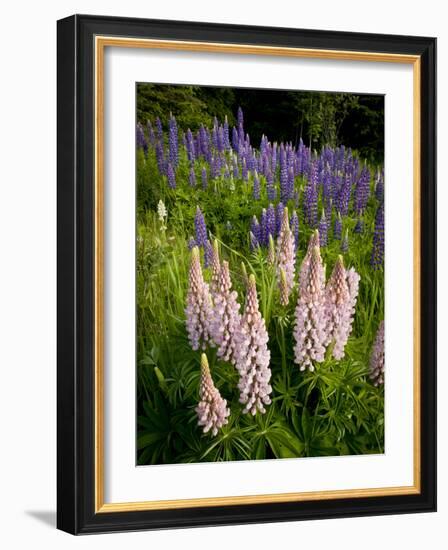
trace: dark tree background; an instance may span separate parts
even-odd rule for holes
[[[364,95],[344,93],[321,92],[192,86],[167,85],[140,83],[137,87],[137,120],[143,124],[148,120],[153,121],[158,116],[165,125],[170,113],[176,117],[179,127],[184,130],[190,128],[193,132],[202,124],[211,127],[214,115],[221,121],[227,116],[231,127],[234,123],[238,106],[243,109],[245,130],[249,133],[252,143],[257,146],[264,132],[270,141],[282,141],[291,142],[296,145],[301,137],[308,146],[318,150],[325,144],[335,146],[343,144],[356,150],[372,163],[382,163],[384,156],[384,97],[380,95]]]

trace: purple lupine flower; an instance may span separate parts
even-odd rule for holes
[[[384,338],[384,321],[381,321],[378,327],[370,358],[370,369],[369,378],[373,381],[374,386],[378,386],[384,384],[385,351]]]
[[[253,181],[253,197],[255,200],[259,200],[260,198],[260,183],[257,171],[254,172]]]
[[[223,136],[224,146],[227,150],[231,148],[230,144],[229,135],[229,128],[227,115],[225,115],[225,118],[223,126]]]
[[[286,203],[289,198],[289,184],[288,171],[284,151],[284,149],[280,149],[280,199],[282,203]]]
[[[252,252],[256,250],[260,245],[260,242],[251,230],[249,233],[249,237],[250,251]]]
[[[312,250],[308,268],[306,270],[306,279],[300,289],[300,293],[295,312],[295,324],[293,333],[295,341],[294,351],[295,363],[299,365],[301,372],[308,368],[311,372],[315,368],[314,363],[319,363],[324,360],[325,350],[324,344],[326,323],[325,308],[325,276],[319,249],[316,245]]]
[[[208,183],[207,170],[204,166],[201,171],[201,175],[202,187],[204,190],[207,189]]]
[[[337,205],[338,211],[343,216],[347,215],[348,211],[351,194],[352,182],[350,174],[346,174],[345,178],[343,179],[342,184],[339,190],[337,200]]]
[[[198,418],[198,426],[203,427],[203,432],[208,434],[209,430],[213,436],[216,436],[220,428],[228,423],[228,418],[230,410],[227,406],[227,401],[221,397],[219,390],[215,386],[210,371],[207,356],[203,353],[201,356],[201,376],[199,394],[200,400],[195,410]]]
[[[269,405],[271,401],[270,396],[272,389],[270,385],[271,371],[269,367],[270,359],[270,352],[267,347],[268,337],[265,322],[260,313],[257,295],[255,277],[251,274],[248,281],[246,301],[239,329],[236,334],[237,350],[235,365],[240,375],[238,386],[240,393],[240,402],[245,405],[243,412],[255,415],[257,411],[262,413],[266,412],[264,405]]]
[[[257,242],[259,242],[261,238],[261,229],[260,225],[256,216],[255,215],[252,217],[250,229],[255,238]]]
[[[239,139],[238,132],[236,127],[233,127],[232,130],[232,146],[235,151],[237,151],[239,147]]]
[[[167,171],[167,175],[168,185],[171,189],[175,189],[176,187],[175,171],[171,163],[168,163]]]
[[[197,246],[196,239],[195,241],[194,237],[190,236],[190,237],[187,244],[189,251],[190,251],[195,247]]]
[[[318,201],[317,180],[317,169],[316,164],[314,161],[311,166],[310,175],[307,183],[305,188],[304,201],[304,209],[305,219],[308,225],[314,229],[317,225],[317,205]]]
[[[348,271],[345,269],[342,256],[339,255],[325,290],[326,310],[326,318],[327,322],[326,331],[326,345],[334,343],[332,354],[335,359],[339,360],[343,358],[345,354],[344,350],[349,336],[352,330],[353,317],[357,299],[359,284],[359,276],[353,268]]]
[[[287,207],[284,208],[283,217],[281,228],[277,242],[277,251],[278,281],[281,292],[280,297],[280,301],[281,305],[286,306],[289,301],[289,296],[294,284],[295,262],[295,258],[294,237],[289,226],[289,216]]]
[[[247,159],[243,158],[242,163],[242,179],[245,181],[249,180],[248,179],[248,170],[246,160]]]
[[[334,230],[333,234],[335,239],[340,240],[342,235],[342,219],[340,214],[338,211],[334,224]]]
[[[348,229],[347,229],[344,234],[344,236],[341,242],[341,251],[344,253],[348,252],[349,246]]]
[[[378,201],[383,202],[384,198],[384,171],[380,171],[382,172],[378,172],[376,179],[375,188],[375,195],[378,200]]]
[[[260,234],[259,241],[260,245],[265,246],[267,245],[268,241],[268,237],[267,216],[267,212],[265,208],[264,207],[261,214],[260,225]]]
[[[229,265],[227,261],[223,261],[219,274],[216,290],[214,296],[214,301],[213,318],[211,324],[211,331],[214,341],[218,348],[216,355],[224,361],[229,361],[234,364],[236,360],[237,345],[235,336],[240,326],[241,317],[239,313],[240,304],[237,301],[237,292],[231,290],[232,286],[229,269]]]
[[[195,173],[194,168],[195,167],[191,166],[189,174],[189,184],[191,187],[195,187],[196,185],[196,177]]]
[[[293,211],[290,221],[290,226],[292,233],[294,237],[294,241],[295,251],[297,252],[298,248],[299,238],[299,219],[296,211]]]
[[[146,157],[148,150],[148,145],[144,132],[143,128],[139,122],[137,125],[136,132],[136,136],[137,148],[142,148]]]
[[[384,255],[384,205],[380,204],[377,210],[375,222],[375,227],[371,257],[371,264],[374,270],[381,269],[383,265]]]
[[[197,206],[194,222],[195,226],[196,240],[198,246],[205,248],[208,241],[207,231],[204,216],[199,206]]]
[[[171,114],[169,121],[169,159],[172,165],[176,167],[178,163],[178,132],[177,125],[175,117]]]
[[[274,201],[276,198],[276,189],[274,183],[274,176],[272,171],[268,168],[266,172],[266,186],[267,196],[269,201]]]
[[[266,211],[266,230],[267,240],[269,240],[269,235],[271,235],[275,237],[277,233],[276,228],[276,214],[274,206],[270,203]]]
[[[327,246],[328,238],[328,227],[324,209],[323,211],[322,209],[322,215],[318,226],[320,245],[321,247],[325,247]]]
[[[356,184],[354,198],[354,209],[356,214],[360,215],[366,208],[370,193],[370,171],[365,165],[362,170],[359,178]]]
[[[211,266],[213,261],[213,247],[211,244],[209,240],[208,239],[204,247],[204,266],[207,268]]]
[[[275,236],[276,236],[280,233],[283,216],[284,206],[282,202],[281,202],[277,204],[276,213],[276,225]]]
[[[187,296],[187,306],[185,310],[186,318],[186,326],[190,344],[193,350],[204,349],[211,340],[210,329],[210,322],[212,314],[212,303],[208,284],[204,281],[200,261],[200,255],[198,247],[193,247],[191,254],[191,262],[189,274],[189,286]]]

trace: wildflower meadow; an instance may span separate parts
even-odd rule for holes
[[[373,122],[383,119],[382,101],[345,94],[304,93],[276,95],[257,111],[257,91],[205,90],[189,87],[138,85],[137,94],[136,159],[137,218],[136,233],[137,329],[137,463],[143,465],[384,453],[384,179],[381,136],[373,142]],[[350,146],[340,140],[350,130]]]

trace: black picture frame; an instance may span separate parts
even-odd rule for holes
[[[58,318],[57,435],[58,439],[57,474],[57,527],[73,534],[136,530],[346,517],[435,511],[436,507],[436,38],[201,23],[75,15],[57,22],[58,151],[57,156],[58,206],[58,268],[57,314]],[[415,55],[421,59],[421,290],[421,419],[421,491],[417,494],[204,507],[95,513],[94,425],[95,407],[94,374],[94,287],[95,265],[94,228],[95,219],[94,188],[95,139],[94,116],[94,39],[96,35],[238,44]]]

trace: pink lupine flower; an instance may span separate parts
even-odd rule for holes
[[[218,347],[217,354],[221,359],[235,363],[236,357],[236,342],[235,335],[239,328],[241,317],[239,313],[240,304],[237,301],[237,291],[231,291],[232,285],[229,270],[229,266],[227,261],[223,261],[220,271],[218,282],[214,296],[214,305],[212,321],[210,327],[212,336],[215,342]]]
[[[290,229],[289,222],[288,208],[284,207],[282,222],[277,244],[277,259],[279,286],[281,289],[281,304],[285,306],[288,304],[291,291],[294,284],[295,262],[295,250],[294,237]],[[282,271],[284,274],[284,279],[282,283]]]
[[[313,249],[316,247],[320,250],[319,230],[315,230],[312,234],[308,243],[307,251],[301,265],[299,276],[299,291],[306,286],[306,282],[308,278],[308,272],[311,258]]]
[[[385,360],[384,337],[384,321],[381,321],[378,327],[370,358],[370,373],[369,378],[374,382],[372,383],[376,386],[384,384],[384,370]]]
[[[221,397],[219,390],[215,386],[210,371],[207,356],[203,353],[201,357],[201,376],[199,394],[200,400],[195,410],[198,418],[198,426],[203,426],[203,432],[206,433],[210,431],[213,436],[217,435],[218,431],[223,425],[227,424],[230,411],[227,407],[227,401]]]
[[[325,305],[325,275],[319,249],[316,245],[312,250],[306,273],[300,289],[300,294],[295,312],[294,338],[296,343],[294,347],[295,361],[300,367],[301,371],[308,369],[313,372],[315,362],[321,363],[324,359],[325,349],[325,330],[326,326]]]
[[[331,275],[326,285],[325,294],[327,323],[326,332],[326,346],[334,341],[333,356],[336,359],[341,359],[344,355],[344,350],[348,337],[348,333],[351,328],[350,301],[350,296],[347,282],[346,271],[343,262],[343,257],[339,255]]]
[[[185,310],[186,316],[186,326],[190,344],[193,350],[205,349],[208,343],[212,343],[210,332],[210,322],[212,315],[212,303],[208,284],[204,281],[200,261],[199,249],[195,246],[192,250],[191,257],[191,262],[189,274],[189,287],[187,297],[187,306]]]
[[[272,389],[269,383],[271,376],[271,371],[269,367],[270,359],[270,352],[267,347],[268,335],[264,320],[260,314],[257,295],[255,277],[251,274],[248,281],[246,302],[239,330],[237,334],[237,354],[236,367],[240,375],[238,387],[240,391],[240,402],[245,405],[243,412],[255,415],[257,411],[265,413],[265,406],[271,403],[270,395]]]
[[[211,267],[212,270],[210,288],[211,293],[213,300],[217,291],[219,283],[219,278],[221,266],[220,260],[219,251],[218,241],[215,239],[213,243],[213,249]]]

